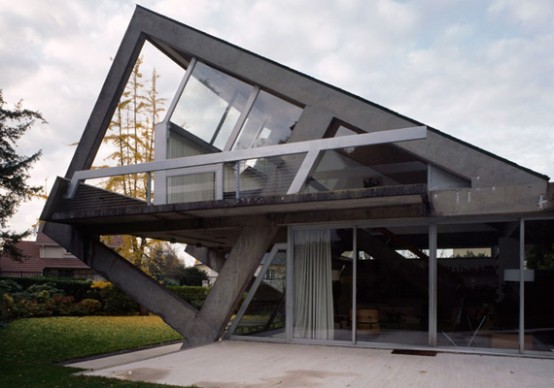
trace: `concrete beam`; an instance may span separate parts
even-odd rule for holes
[[[196,319],[189,321],[185,331],[191,334],[184,346],[200,345],[215,341],[222,336],[227,323],[238,304],[243,293],[252,279],[256,270],[260,264],[261,260],[273,241],[278,231],[278,226],[261,222],[257,225],[244,226],[237,242],[233,247],[216,281]]]
[[[131,72],[144,44],[146,37],[136,23],[136,12],[127,29],[111,67],[81,138],[77,146],[75,153],[66,173],[66,177],[71,177],[75,171],[89,169],[92,164],[106,132]]]
[[[152,278],[144,273],[128,261],[101,243],[94,237],[84,235],[75,228],[68,225],[46,223],[43,231],[48,236],[110,281],[150,311],[161,316],[164,321],[186,338],[190,338],[193,333],[186,330],[187,324],[195,318],[198,312],[195,308],[166,289]]]
[[[210,249],[206,247],[198,247],[188,244],[185,251],[192,256],[213,270],[219,273],[221,270],[225,262],[225,259],[223,253],[220,253],[213,249]]]

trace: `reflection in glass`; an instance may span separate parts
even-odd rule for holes
[[[266,272],[257,276],[263,276],[263,280],[235,330],[233,335],[242,335],[285,338],[285,305],[286,283],[286,250],[279,250],[273,259]],[[264,263],[262,260],[262,267]]]
[[[289,167],[294,158],[289,158],[285,164],[281,156],[275,157],[259,158],[224,164],[224,198],[237,198],[281,195],[285,195],[291,183],[295,176],[297,170]],[[305,156],[302,153],[300,157]]]
[[[368,188],[373,187],[413,184],[427,184],[427,164],[419,160],[412,155],[391,144],[382,144],[373,146],[353,147],[323,152],[321,157],[312,174],[307,179],[303,189],[304,192],[313,192]]]
[[[549,299],[554,293],[554,220],[542,220],[538,221],[525,221],[525,267],[526,271],[525,282],[525,350],[554,352],[554,303]]]
[[[519,265],[519,222],[500,222],[496,223],[483,223],[442,225],[438,225],[438,273],[437,292],[438,300],[437,323],[438,331],[437,342],[439,346],[518,349],[519,283],[511,280],[510,272],[518,273]]]
[[[426,345],[428,340],[428,234],[426,225],[412,227],[395,227],[359,228],[357,242],[358,249],[357,262],[357,275],[356,334],[357,342],[379,342]]]
[[[264,91],[260,91],[235,144],[233,149],[243,149],[280,144],[287,141],[302,111],[300,107],[294,105]]]
[[[221,150],[228,139],[240,115],[253,88],[249,85],[237,79],[212,68],[198,61],[171,117],[171,122],[186,130],[205,143],[210,144]]]

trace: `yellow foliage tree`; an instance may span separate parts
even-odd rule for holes
[[[148,80],[144,81],[141,69],[143,62],[142,57],[137,60],[103,141],[113,147],[113,151],[106,157],[105,161],[112,161],[121,166],[154,161],[154,124],[159,121],[164,109],[165,99],[158,97],[157,83],[159,76],[154,68]],[[150,261],[157,256],[153,253],[162,249],[163,245],[161,241],[150,240],[143,237],[125,235],[123,236],[104,236],[104,242],[145,272],[149,273]],[[134,198],[146,200],[147,195],[148,179],[147,174],[130,174],[108,178],[103,184],[106,189]]]

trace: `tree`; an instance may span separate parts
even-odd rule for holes
[[[158,96],[157,83],[159,76],[154,68],[149,80],[145,83],[141,69],[143,61],[140,57],[135,65],[103,141],[113,146],[113,150],[105,160],[114,162],[120,166],[150,162],[154,160],[154,125],[158,122],[163,111],[164,100]],[[124,235],[126,236],[104,237],[105,242],[120,254],[147,273],[151,270],[149,263],[160,243],[141,237]],[[146,173],[110,177],[104,183],[105,189],[123,194],[134,198],[146,200],[148,187],[148,178]]]
[[[20,100],[12,110],[7,106],[0,88],[0,228],[0,253],[5,253],[15,258],[21,258],[21,253],[15,244],[28,235],[30,230],[20,233],[6,230],[8,221],[14,214],[21,202],[29,200],[32,196],[41,193],[41,188],[28,185],[26,181],[29,177],[29,171],[32,166],[41,156],[41,150],[30,156],[19,155],[16,150],[16,143],[33,125],[38,119],[45,124],[45,120],[39,112],[23,108]]]
[[[177,275],[177,279],[180,285],[195,286],[202,286],[204,281],[209,280],[208,276],[206,272],[196,267],[183,267]]]

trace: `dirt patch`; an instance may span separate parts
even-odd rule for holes
[[[356,374],[346,373],[336,373],[324,371],[310,370],[292,370],[286,372],[280,376],[259,379],[259,382],[254,383],[250,383],[246,381],[224,382],[210,381],[205,381],[195,382],[194,385],[205,388],[232,388],[236,387],[247,388],[259,388],[272,386],[293,387],[317,387],[325,380],[332,378],[342,378],[350,376],[353,378],[359,375]],[[343,384],[336,386],[345,386]]]
[[[121,372],[109,377],[112,377],[123,380],[135,381],[152,382],[156,382],[165,377],[169,374],[170,370],[166,369],[150,368],[138,368]]]

